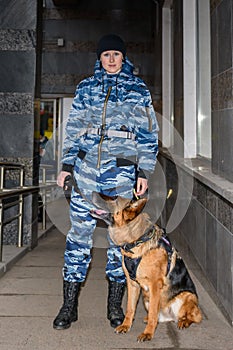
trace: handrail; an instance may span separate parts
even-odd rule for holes
[[[19,163],[7,162],[0,161],[0,166],[4,166],[5,168],[12,169],[19,169],[24,168],[24,165]]]
[[[0,200],[8,198],[13,197],[20,194],[26,194],[36,192],[39,190],[40,186],[25,186],[21,188],[20,187],[16,188],[8,189],[3,189],[1,193],[0,191]]]
[[[57,186],[57,185],[54,181],[54,183],[40,184],[42,185],[34,186],[30,186],[18,187],[10,189],[3,189],[2,193],[1,191],[0,194],[0,199],[5,199],[11,197],[13,197],[20,194],[27,194],[37,192],[41,189],[47,189],[55,187],[53,186]]]
[[[43,199],[42,203],[43,211],[43,217],[42,228],[46,230],[46,194],[48,190],[56,186],[56,183],[47,183],[46,178],[46,169],[52,168],[49,166],[43,165],[42,168],[43,171],[42,184],[34,186],[24,186],[24,165],[19,163],[7,162],[0,161],[0,263],[2,260],[3,238],[3,226],[8,223],[18,218],[18,235],[17,246],[22,248],[23,242],[23,220],[24,196],[35,193],[39,193],[41,190]],[[5,174],[5,170],[19,170],[19,186],[15,186],[14,188],[4,188]],[[18,213],[9,217],[3,221],[3,213],[5,209],[12,207],[16,207],[18,204]],[[5,200],[13,197],[17,197],[17,199],[12,201],[9,203],[5,203]]]
[[[22,247],[23,243],[23,204],[24,196],[34,193],[38,193],[41,189],[45,194],[45,191],[54,187],[57,186],[56,183],[49,183],[45,184],[41,184],[40,186],[28,186],[18,187],[11,189],[2,189],[0,192],[0,263],[2,260],[3,238],[3,226],[8,223],[18,218],[18,240],[17,247]],[[10,217],[10,218],[3,222],[3,213],[4,209],[8,208],[15,205],[19,204],[18,214]],[[15,197],[19,195],[19,199],[11,203],[5,204],[3,200],[10,198]],[[44,202],[43,206],[46,207],[46,196],[44,196]]]

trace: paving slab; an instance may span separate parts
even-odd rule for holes
[[[144,328],[143,319],[145,312],[141,298],[139,301],[134,323],[130,332],[124,335],[115,334],[106,317],[107,282],[105,276],[106,248],[94,248],[91,266],[87,279],[81,290],[79,301],[79,320],[68,329],[59,331],[52,328],[52,323],[62,303],[62,276],[63,254],[65,243],[65,236],[55,228],[39,240],[38,246],[24,255],[0,280],[0,350],[7,350],[93,350],[121,350],[125,349],[132,350],[150,349],[163,350],[233,350],[233,329],[210,295],[207,281],[201,276],[197,266],[190,258],[189,254],[184,251],[184,256],[189,262],[188,267],[196,285],[204,318],[200,325],[192,325],[186,330],[178,330],[174,323],[159,324],[152,342],[137,343],[137,336]],[[126,295],[123,301],[124,309],[126,304]]]

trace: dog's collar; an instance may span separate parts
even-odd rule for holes
[[[156,232],[156,226],[154,225],[150,227],[149,227],[146,231],[138,240],[131,243],[127,243],[120,247],[124,250],[124,251],[130,253],[135,254],[132,250],[133,248],[138,246],[143,243],[153,238]],[[171,243],[170,240],[166,234],[166,231],[163,227],[163,232],[162,236],[158,239],[158,247],[163,247],[166,251],[168,256],[167,271],[166,276],[169,273],[171,265],[171,260],[173,252],[173,248]],[[124,258],[128,258],[124,260],[127,266],[131,266],[133,262],[134,265],[135,265],[132,273],[131,279],[135,280],[136,272],[137,267],[141,259],[141,257],[135,258],[131,257],[129,258],[125,256]],[[127,260],[132,260],[134,261],[129,263],[130,262]]]
[[[139,246],[140,244],[144,243],[149,240],[153,238],[155,234],[156,230],[156,228],[154,224],[153,226],[149,227],[143,235],[137,240],[131,243],[127,243],[120,247],[123,249],[123,250],[129,253],[133,253],[132,249],[135,247]]]

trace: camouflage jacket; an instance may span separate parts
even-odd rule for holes
[[[101,166],[101,160],[115,159],[133,160],[137,165],[138,169],[148,176],[154,170],[158,148],[158,125],[153,107],[150,93],[143,80],[133,74],[134,67],[130,61],[126,58],[119,74],[109,74],[103,69],[99,60],[96,61],[94,75],[81,81],[77,87],[66,127],[66,136],[64,144],[62,163],[63,165],[62,169],[68,171],[73,167],[78,156],[82,153],[82,157],[89,155],[98,168]]]

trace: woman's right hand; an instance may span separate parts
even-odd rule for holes
[[[57,184],[58,186],[63,188],[65,179],[67,176],[71,176],[71,173],[70,173],[66,171],[61,171],[58,176],[57,179]]]

